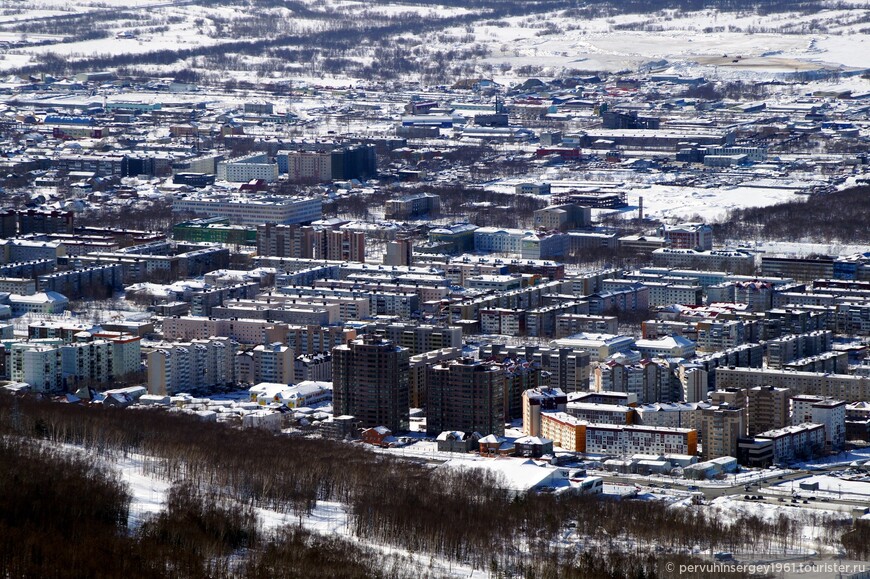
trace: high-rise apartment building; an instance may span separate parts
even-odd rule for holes
[[[335,416],[354,415],[363,427],[385,426],[394,432],[407,429],[409,420],[409,351],[377,336],[365,336],[336,347],[332,351],[333,382],[334,396],[333,403]]]
[[[235,355],[237,343],[229,338],[213,338],[194,340],[187,343],[177,343],[164,346],[159,346],[149,353],[147,360],[148,370],[148,394],[169,395],[184,391],[233,384],[235,380]]]
[[[463,358],[435,365],[428,369],[427,384],[427,433],[437,434],[446,430],[456,430],[466,432],[477,432],[483,435],[494,434],[499,436],[504,434],[504,399],[505,375],[500,366],[469,358]]]
[[[541,416],[542,412],[565,412],[567,407],[567,396],[560,388],[537,388],[524,391],[522,395],[523,409],[523,434],[533,436],[542,436]]]
[[[780,388],[772,386],[758,386],[748,390],[748,433],[750,437],[762,432],[779,429],[789,424],[790,390],[786,388]]]
[[[733,407],[726,403],[717,406],[713,406],[702,411],[701,427],[702,433],[701,437],[703,441],[702,450],[702,459],[707,460],[724,456],[737,457],[738,438],[744,436],[745,430],[745,409],[741,407]]]
[[[252,351],[253,383],[259,383],[266,382],[284,384],[290,384],[294,382],[294,353],[292,349],[280,343],[269,344],[256,346]]]

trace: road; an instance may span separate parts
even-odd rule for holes
[[[702,493],[706,501],[720,497],[733,495],[740,498],[746,495],[768,495],[767,499],[779,504],[778,495],[760,490],[761,486],[801,480],[814,475],[843,470],[843,465],[826,467],[817,471],[810,472],[802,470],[784,474],[780,471],[754,479],[752,483],[742,482],[725,486],[701,486],[690,482],[682,481],[678,482],[674,481],[661,482],[661,476],[657,481],[645,480],[636,476],[604,475],[598,474],[606,483],[623,484],[634,484],[640,486],[649,486],[656,485],[652,488],[669,488],[681,491]],[[857,506],[868,506],[868,502],[837,498],[831,498],[828,502],[810,501],[808,505],[817,504],[816,508],[824,508],[838,504],[850,507]],[[751,490],[746,490],[747,484],[751,484]],[[789,503],[790,499],[787,495],[783,495]],[[794,489],[800,493],[799,488]]]

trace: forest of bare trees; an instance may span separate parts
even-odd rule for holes
[[[870,186],[861,186],[838,192],[817,194],[787,202],[766,207],[739,208],[731,210],[725,221],[714,225],[714,235],[721,240],[765,240],[796,241],[808,239],[828,243],[870,243],[870,229],[867,225],[870,221]]]
[[[13,576],[69,577],[118,576],[135,571],[133,576],[219,577],[415,577],[410,562],[389,558],[344,540],[319,537],[293,527],[266,534],[255,523],[253,509],[260,507],[305,517],[323,499],[347,505],[352,533],[372,545],[383,545],[472,565],[502,577],[666,577],[664,562],[688,562],[690,548],[762,551],[796,546],[806,522],[782,516],[772,522],[744,514],[731,523],[694,508],[674,509],[656,501],[611,500],[575,495],[513,494],[499,477],[479,470],[437,468],[370,452],[358,445],[297,436],[291,437],[233,428],[160,411],[115,410],[65,405],[24,397],[0,396],[0,565]],[[93,456],[111,457],[130,453],[144,454],[143,472],[174,482],[164,510],[133,529],[127,528],[130,495],[115,473],[95,463]],[[817,522],[823,541],[840,544],[849,557],[865,559],[870,541],[870,525],[851,526],[823,518]],[[89,459],[46,449],[73,444],[90,452]],[[577,547],[565,549],[556,541],[567,533],[577,538]]]

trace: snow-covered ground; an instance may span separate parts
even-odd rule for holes
[[[471,74],[485,75],[511,84],[524,75],[556,76],[572,71],[617,71],[656,68],[670,73],[741,79],[791,75],[820,70],[844,71],[870,67],[866,29],[867,3],[857,0],[832,2],[829,9],[810,14],[791,12],[764,14],[756,11],[724,12],[714,8],[693,12],[666,10],[653,13],[586,15],[562,10],[497,19],[478,9],[478,20],[425,32],[400,33],[395,40],[403,44],[406,58],[417,62],[430,77],[444,72],[444,53],[462,51],[479,55],[463,65],[473,67]],[[243,2],[217,5],[190,0],[158,1],[36,0],[7,8],[0,17],[0,40],[28,44],[5,51],[0,71],[33,64],[50,55],[74,60],[123,51],[130,54],[218,45],[235,40],[233,30],[253,40],[239,11],[247,7]],[[302,13],[289,7],[258,6],[258,15],[269,18],[269,29],[261,31],[263,39],[284,35],[303,36],[335,25],[329,11],[350,17],[352,24],[386,22],[396,18],[436,20],[472,14],[476,9],[395,2],[305,2],[314,12]],[[222,60],[231,70],[223,78],[256,79],[259,71],[289,72],[329,79],[317,62],[290,63],[269,54],[245,55],[228,51]],[[85,13],[99,17],[98,25],[109,33],[108,38],[76,40],[76,27],[54,30],[39,18],[62,18]],[[214,76],[214,61],[210,55],[197,55],[178,62],[142,65],[144,70],[173,72],[183,67]],[[340,56],[362,64],[370,64],[376,56],[372,47],[358,46]]]
[[[817,484],[819,490],[808,492],[814,496],[855,501],[867,501],[870,497],[870,476],[858,477],[838,477],[825,474],[821,475],[814,475],[799,481],[803,485],[810,485]],[[790,483],[782,483],[772,488],[779,490],[793,490],[807,495],[807,491],[801,489],[799,485],[794,485]]]
[[[829,554],[837,554],[835,546],[825,544],[820,538],[821,530],[819,523],[812,524],[813,520],[821,516],[825,516],[835,519],[850,519],[850,513],[833,509],[822,511],[815,508],[793,506],[789,503],[770,503],[762,501],[747,501],[728,496],[714,499],[711,505],[723,521],[735,521],[741,516],[756,516],[769,523],[775,522],[779,517],[783,516],[798,522],[810,522],[803,526],[800,543],[788,546],[776,546],[771,550],[771,554],[788,555],[824,553]]]

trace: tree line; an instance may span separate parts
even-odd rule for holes
[[[302,545],[301,564],[335,570],[346,564],[351,574],[333,576],[415,576],[408,561],[387,561],[354,544],[311,536],[299,529],[285,529],[274,535],[260,532],[251,510],[259,507],[302,517],[312,512],[318,501],[336,501],[348,507],[350,531],[360,540],[474,566],[503,577],[668,577],[664,563],[693,560],[688,554],[697,545],[704,549],[754,552],[794,547],[801,536],[804,522],[784,516],[770,522],[745,513],[728,522],[699,508],[672,508],[656,501],[614,500],[568,494],[515,493],[501,476],[479,469],[439,468],[371,452],[359,445],[308,437],[279,435],[239,429],[158,410],[123,410],[51,403],[28,397],[0,396],[0,482],[14,494],[0,496],[0,569],[28,569],[29,561],[41,561],[39,569],[50,570],[51,563],[37,555],[48,553],[40,540],[71,542],[69,536],[105,543],[101,553],[126,554],[113,563],[121,572],[131,559],[142,576],[169,574],[182,577],[279,576],[272,571],[297,564],[286,555]],[[115,477],[92,462],[44,451],[45,445],[74,444],[100,457],[131,453],[144,455],[141,472],[176,482],[169,494],[165,510],[134,529],[125,528],[130,499]],[[822,520],[826,541],[837,543],[853,558],[866,552],[866,528],[844,528],[841,522]],[[81,572],[63,576],[88,576],[88,557],[73,558]],[[29,524],[24,506],[35,502],[32,532],[21,531]],[[96,521],[88,520],[87,533],[79,533],[79,519],[93,510]],[[55,476],[53,468],[84,473],[73,479]],[[56,503],[62,503],[56,523],[50,518]],[[25,539],[31,554],[20,556]],[[562,547],[565,536],[573,538],[571,547]],[[34,472],[9,467],[21,463]]]
[[[114,472],[84,456],[52,449],[26,438],[0,438],[0,572],[3,577],[77,578],[82,577],[203,578],[245,577],[254,578],[381,578],[412,579],[406,562],[397,557],[388,557],[344,539],[319,537],[295,526],[285,526],[267,534],[261,530],[252,507],[228,501],[185,481],[171,486],[164,510],[145,519],[137,528],[128,527],[130,493]]]
[[[738,208],[730,211],[725,221],[714,225],[714,234],[718,239],[739,240],[761,239],[766,240],[795,241],[807,239],[823,242],[858,243],[870,243],[870,230],[867,226],[870,220],[870,186],[860,186],[841,191],[815,194],[784,203],[763,207]]]

